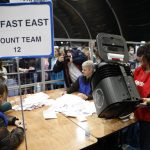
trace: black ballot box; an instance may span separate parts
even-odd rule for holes
[[[101,33],[103,34],[98,34],[97,38],[97,42],[99,54],[102,60],[102,62],[98,64],[96,64],[95,69],[95,71],[92,77],[91,82],[93,93],[93,97],[97,113],[99,117],[110,118],[124,117],[128,116],[131,112],[133,112],[135,108],[140,102],[140,97],[135,85],[132,73],[130,67],[128,63],[128,52],[127,48],[126,43],[123,37],[117,35],[113,35],[107,34]]]

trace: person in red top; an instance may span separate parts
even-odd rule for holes
[[[141,66],[135,69],[134,75],[134,79],[138,90],[140,95],[143,100],[144,101],[148,101],[150,96],[150,43],[148,43],[142,46],[143,52],[143,54],[141,58]],[[140,128],[140,144],[141,150],[150,150],[150,141],[149,143],[150,135],[150,109],[146,104],[145,106],[139,107],[136,109],[135,113],[135,117],[139,120]]]
[[[150,96],[150,43],[148,44],[146,44],[140,47],[140,50],[143,51],[143,55],[141,57],[141,66],[135,69],[134,75],[134,79],[138,90],[140,95],[143,100],[144,101],[148,101],[148,99]],[[150,112],[147,106],[143,107],[141,107],[136,110],[135,112],[135,116],[136,116],[138,120],[142,121],[146,121],[150,122],[150,114],[149,114]]]
[[[134,77],[135,83],[139,92],[139,93],[141,97],[141,98],[145,98],[149,97],[150,91],[150,71],[146,71],[143,67],[144,66],[141,66],[137,68],[134,73]]]
[[[141,65],[137,68],[135,69],[134,74],[134,79],[138,90],[140,94],[141,98],[145,98],[149,97],[150,91],[150,85],[149,87],[150,81],[150,70],[149,72],[150,62],[149,58],[150,56],[148,48],[149,50],[149,44],[141,46],[140,46],[137,51],[137,59],[140,63]]]

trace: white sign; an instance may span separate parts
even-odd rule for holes
[[[16,3],[4,5],[1,5],[0,8],[0,57],[24,57],[31,56],[29,57],[47,56],[51,54],[53,50],[53,35],[52,6],[51,2],[46,2],[44,3]]]

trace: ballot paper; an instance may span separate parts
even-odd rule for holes
[[[79,121],[84,121],[87,119],[84,117],[91,115],[96,112],[96,111],[95,107],[94,102],[86,101],[78,96],[70,94],[66,94],[62,96],[56,99],[56,100],[49,109],[51,108],[53,111],[62,113],[63,114],[66,116],[70,117],[74,117],[78,118]],[[51,111],[50,113],[52,113]]]
[[[57,118],[57,117],[56,113],[54,109],[52,109],[52,107],[48,109],[43,111],[43,115],[45,119],[53,119]]]
[[[22,102],[23,106],[23,110],[31,110],[42,107],[43,106],[49,106],[53,104],[54,102],[55,101],[51,99],[47,99],[50,97],[48,95],[42,92],[34,94],[33,94],[29,96],[28,97],[23,99]],[[21,110],[21,105],[16,105],[12,107],[12,109],[17,110]]]
[[[84,116],[81,115],[79,116],[77,116],[78,121],[83,122],[87,120],[85,116],[83,115]]]

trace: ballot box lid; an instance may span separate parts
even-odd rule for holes
[[[127,63],[129,60],[129,58],[127,46],[125,39],[121,36],[120,35],[116,35],[104,33],[99,33],[97,36],[96,41],[97,39],[98,52],[102,60],[104,60],[106,62],[112,62]]]

